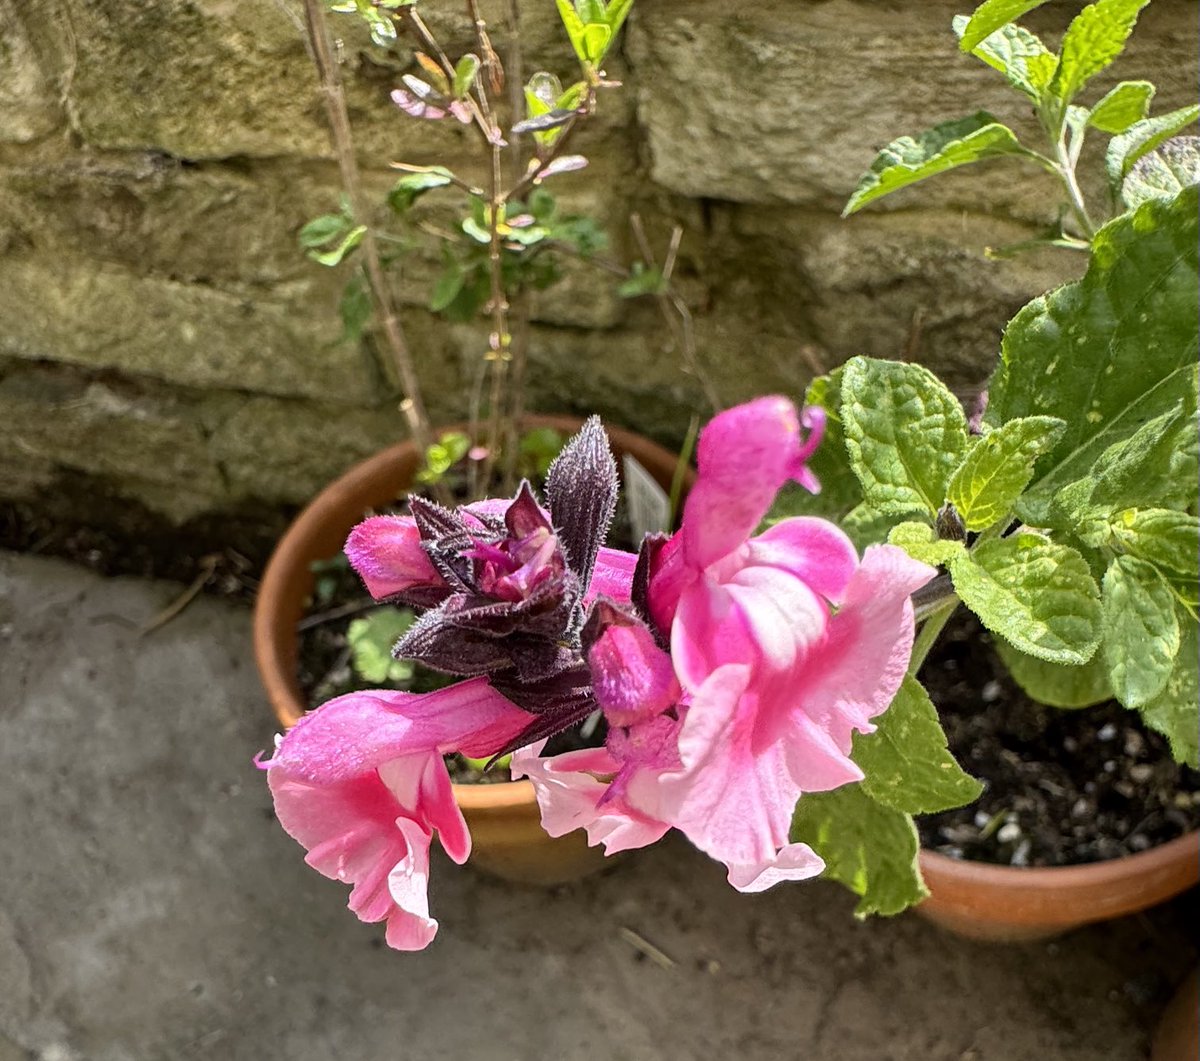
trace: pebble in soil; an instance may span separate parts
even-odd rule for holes
[[[1087,709],[1065,710],[1046,707],[1028,698],[1010,678],[987,633],[973,616],[961,612],[949,625],[919,675],[937,707],[953,753],[965,769],[985,783],[985,793],[971,806],[917,819],[923,845],[954,857],[1017,866],[1059,866],[1118,858],[1164,843],[1200,826],[1200,773],[1173,761],[1165,738],[1143,726],[1139,715],[1111,701]]]

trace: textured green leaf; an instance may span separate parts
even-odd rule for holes
[[[845,514],[840,520],[840,525],[860,553],[868,546],[885,542],[893,528],[908,516],[918,516],[920,513],[894,512],[882,512],[863,502]]]
[[[951,561],[950,570],[956,592],[987,628],[1027,654],[1052,662],[1081,665],[1092,657],[1100,640],[1100,593],[1086,561],[1076,550],[1033,533],[1018,533],[1009,537],[980,542],[967,556]]]
[[[1067,429],[1052,451],[1039,461],[1034,482],[1018,504],[1017,513],[1031,525],[1045,525],[1054,494],[1066,484],[1085,478],[1104,449],[1131,435],[1147,421],[1182,406],[1190,414],[1196,408],[1197,298],[1197,189],[1189,189],[1171,203],[1152,201],[1106,225],[1095,237],[1090,265],[1084,278],[1032,301],[1008,324],[1002,346],[1002,363],[991,384],[987,421],[994,424],[1036,415],[1055,416],[1067,422]]]
[[[961,35],[960,46],[963,51],[971,51],[995,32],[1031,10],[1040,6],[1048,0],[985,0],[967,20]]]
[[[1133,165],[1122,187],[1122,198],[1128,208],[1134,208],[1151,198],[1170,200],[1178,196],[1183,189],[1200,184],[1200,137],[1173,137],[1158,148],[1145,154]]]
[[[862,484],[866,502],[880,512],[905,513],[922,510],[935,515],[943,502],[947,480],[967,448],[967,421],[959,401],[930,371],[918,365],[856,357],[844,367],[842,386],[842,423],[852,468]]]
[[[947,500],[954,505],[968,530],[977,531],[984,530],[1010,514],[1018,498],[1032,479],[1036,460],[1055,445],[1066,429],[1065,421],[1054,417],[1038,416],[1011,420],[987,434],[976,443],[952,475],[947,486]]]
[[[865,775],[861,784],[865,792],[881,805],[909,814],[928,814],[962,806],[978,798],[983,786],[963,771],[948,749],[946,736],[939,721],[936,709],[921,684],[913,677],[907,676],[887,712],[875,719],[877,728],[873,734],[854,734],[852,758]]]
[[[1140,711],[1148,726],[1167,736],[1174,759],[1186,763],[1194,769],[1200,769],[1200,690],[1197,678],[1198,650],[1197,625],[1194,619],[1183,618],[1181,644],[1171,675],[1163,691]]]
[[[1036,35],[1015,24],[1009,24],[1001,27],[970,48],[963,48],[988,65],[1002,73],[1011,84],[1034,100],[1038,99],[1054,70],[1056,60]],[[970,23],[968,16],[955,16],[952,27],[962,40]]]
[[[1130,126],[1146,117],[1151,100],[1155,93],[1155,85],[1146,81],[1126,81],[1119,84],[1107,93],[1091,110],[1088,116],[1088,124],[1097,129],[1112,134],[1124,133]]]
[[[1115,697],[1130,709],[1142,707],[1162,691],[1171,673],[1180,644],[1180,631],[1175,612],[1175,599],[1163,576],[1148,563],[1130,556],[1121,556],[1112,562],[1102,581],[1102,603],[1104,626],[1103,651]]]
[[[1058,67],[1050,85],[1050,91],[1064,102],[1069,102],[1091,78],[1105,68],[1121,53],[1142,9],[1150,0],[1097,0],[1080,12],[1070,23],[1062,42]]]
[[[902,548],[915,559],[934,566],[947,564],[953,559],[965,553],[966,546],[963,542],[938,538],[935,528],[924,522],[906,521],[894,526],[887,535],[887,541]]]
[[[1194,607],[1200,599],[1200,518],[1185,512],[1162,509],[1129,509],[1115,516],[1110,526],[1115,542],[1131,555],[1151,564],[1163,574],[1184,603]]]
[[[1024,692],[1037,702],[1058,708],[1073,709],[1088,707],[1111,699],[1113,695],[1107,666],[1098,653],[1087,663],[1073,666],[1048,662],[1019,651],[1002,639],[996,639],[995,646],[1012,677]]]
[[[840,882],[861,898],[854,912],[860,918],[871,914],[894,915],[928,897],[918,866],[919,840],[911,816],[879,804],[865,793],[861,784],[851,784],[826,792],[805,794],[799,799],[792,825],[791,840],[809,844],[827,863],[823,876]]]
[[[981,111],[974,115],[941,124],[915,137],[900,137],[882,149],[859,183],[843,211],[843,217],[852,214],[874,200],[934,175],[963,165],[997,157],[1030,155],[1018,142],[1013,132],[988,113]]]
[[[1194,439],[1196,431],[1195,416],[1185,417],[1181,407],[1148,421],[1129,437],[1113,444],[1102,453],[1084,478],[1066,486],[1056,494],[1052,504],[1053,526],[1071,527],[1076,524],[1096,519],[1107,519],[1113,512],[1133,507],[1165,504],[1181,495],[1175,454]]]
[[[1136,162],[1147,153],[1153,150],[1200,118],[1200,105],[1193,104],[1168,113],[1136,122],[1125,131],[1111,140],[1106,151],[1105,166],[1111,190],[1115,196],[1121,191],[1125,178]]]

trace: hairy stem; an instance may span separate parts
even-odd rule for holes
[[[953,597],[935,611],[931,612],[924,621],[915,639],[908,669],[910,675],[916,676],[931,649],[958,605],[958,597]]]

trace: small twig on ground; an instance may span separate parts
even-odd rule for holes
[[[619,931],[620,936],[647,958],[654,962],[664,969],[673,969],[677,963],[663,951],[652,944],[635,931],[625,926],[620,926]]]
[[[216,571],[218,561],[218,557],[214,554],[203,558],[201,569],[187,589],[158,614],[138,628],[137,637],[144,637],[164,626],[179,615],[199,594],[204,586]]]

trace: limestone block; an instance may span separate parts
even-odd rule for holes
[[[141,276],[131,271],[78,258],[44,259],[22,257],[6,260],[0,270],[1,354],[116,370],[193,386],[244,389],[284,395],[309,395],[350,402],[372,401],[378,391],[363,350],[335,342],[339,330],[332,302],[311,303],[320,289],[315,280],[300,280],[262,294]]]
[[[18,16],[17,8],[20,0],[0,0],[0,142],[25,143],[50,133],[62,122],[57,90],[50,73],[40,65],[36,50]]]
[[[0,382],[0,454],[5,465],[43,469],[52,466],[88,473],[117,483],[126,495],[155,497],[156,507],[178,521],[219,506],[228,500],[222,476],[209,452],[205,433],[192,414],[189,403],[168,395],[146,396],[128,385],[100,382],[60,368],[33,366],[10,371]]]
[[[952,16],[972,6],[951,0],[886,5],[868,0],[795,0],[785,5],[765,0],[733,5],[714,0],[664,0],[641,8],[632,24],[628,48],[655,180],[681,194],[756,203],[790,202],[840,208],[879,148],[893,139],[984,108],[1034,137],[1024,100],[995,72],[958,50],[950,26]],[[1086,99],[1093,102],[1119,78],[1149,78],[1160,87],[1155,109],[1163,111],[1194,101],[1197,52],[1194,3],[1166,0],[1145,9],[1127,52],[1087,90]],[[900,207],[920,204],[996,205],[1006,213],[1044,221],[1046,207],[1036,170],[998,161],[982,186],[977,172],[970,178],[933,181],[890,200]],[[1054,41],[1070,14],[1054,4],[1024,20]]]

